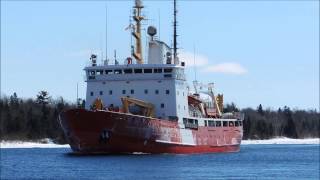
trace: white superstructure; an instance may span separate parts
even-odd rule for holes
[[[107,63],[107,61],[103,64],[97,66],[97,55],[91,55],[91,65],[85,68],[87,87],[86,100],[85,109],[93,109],[94,104],[98,100],[103,103],[103,108],[108,109],[119,109],[123,108],[123,98],[127,97],[149,105],[152,110],[152,116],[159,119],[170,120],[178,120],[179,124],[189,124],[190,127],[207,126],[211,120],[204,118],[212,118],[221,117],[221,112],[212,90],[214,84],[208,85],[209,95],[203,102],[197,91],[190,95],[186,80],[185,71],[185,62],[179,60],[177,55],[176,28],[176,23],[174,23],[174,43],[172,48],[165,43],[155,38],[157,31],[155,27],[149,26],[147,31],[149,35],[148,52],[148,59],[143,59],[141,40],[141,22],[144,18],[141,14],[142,5],[141,1],[136,0],[133,19],[136,23],[131,30],[132,35],[135,39],[135,46],[132,46],[132,52],[131,56],[125,59],[123,63],[119,64],[118,60],[114,59],[114,63]],[[124,109],[127,114],[127,104]],[[176,14],[175,3],[174,5],[174,11]],[[221,96],[220,101],[220,107],[222,104]],[[199,84],[193,84],[198,86]]]
[[[86,109],[90,109],[90,107],[97,98],[101,99],[106,107],[122,107],[121,97],[130,97],[142,100],[151,103],[155,106],[155,117],[163,119],[181,119],[188,116],[188,94],[187,85],[185,77],[184,66],[173,64],[170,55],[172,50],[165,43],[157,40],[151,40],[149,44],[149,59],[148,64],[131,64],[126,61],[127,64],[119,65],[97,65],[93,64],[85,68],[87,80]]]

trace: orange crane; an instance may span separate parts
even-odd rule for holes
[[[103,103],[101,99],[99,98],[95,99],[95,100],[92,105],[91,109],[94,110],[103,110],[104,106],[103,108]]]
[[[138,106],[142,108],[144,110],[142,114],[142,115],[150,117],[154,117],[154,105],[152,104],[138,99],[126,97],[121,97],[121,99],[123,106],[123,112],[126,113],[130,113],[129,110],[129,105],[133,104]]]

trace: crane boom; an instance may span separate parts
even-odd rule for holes
[[[154,105],[152,104],[138,99],[126,97],[121,97],[121,100],[123,105],[123,109],[124,113],[130,113],[129,110],[129,106],[130,104],[134,104],[145,109],[146,110],[145,115],[149,117],[154,117]]]

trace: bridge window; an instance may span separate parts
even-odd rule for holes
[[[230,121],[229,123],[229,127],[233,127],[234,126],[234,122]]]
[[[192,119],[183,119],[183,121],[186,129],[187,128],[194,129],[198,129],[198,120]]]
[[[161,103],[161,108],[164,108],[164,103]]]
[[[215,123],[216,122],[212,121],[209,120],[208,122],[208,126],[213,127],[215,127]]]
[[[122,94],[126,94],[126,90],[122,90]]]
[[[130,91],[131,94],[134,94],[134,90],[132,88]]]
[[[170,67],[169,69],[165,68],[164,71],[164,73],[171,73],[172,71],[172,69]]]
[[[148,94],[148,90],[146,88],[144,91],[145,94]]]
[[[94,94],[95,93],[91,91],[90,94],[90,96],[93,96]]]
[[[120,69],[115,69],[114,72],[114,74],[122,74],[122,70]]]
[[[97,72],[97,75],[103,75],[103,70],[97,70],[96,74]]]
[[[109,90],[109,95],[112,95],[112,90]]]
[[[105,73],[108,74],[113,74],[113,70],[105,70]]]
[[[154,69],[154,73],[162,73],[162,69],[160,68],[161,69],[158,68],[156,69]]]
[[[205,121],[205,126],[207,126],[207,121],[205,119],[204,123]]]
[[[99,94],[102,95],[103,95],[103,91],[100,91]]]
[[[95,75],[96,72],[94,71],[90,71],[90,75]]]
[[[223,121],[223,127],[227,127],[228,126],[228,122],[227,121]]]
[[[131,74],[132,73],[132,69],[124,69],[124,73],[127,74]]]
[[[186,119],[188,118],[183,118],[183,123],[186,124],[188,120]]]
[[[159,90],[155,90],[155,94],[159,94]]]
[[[142,69],[134,69],[134,73],[142,73]]]
[[[152,69],[144,69],[144,73],[152,73]]]
[[[166,94],[169,94],[171,92],[168,90],[166,90]]]
[[[221,127],[221,121],[216,121],[216,127]]]

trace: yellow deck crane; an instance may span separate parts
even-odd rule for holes
[[[95,100],[92,105],[91,108],[93,110],[103,110],[104,107],[103,104],[102,100],[99,98],[95,99]]]
[[[126,97],[121,97],[121,99],[123,106],[123,112],[126,113],[130,113],[129,110],[129,105],[133,104],[138,106],[142,108],[143,110],[142,115],[149,117],[154,117],[154,105],[152,104],[138,99]]]
[[[213,83],[205,84],[200,83],[196,81],[194,81],[193,84],[197,94],[199,92],[206,94],[208,94],[211,98],[213,103],[216,110],[217,115],[220,117],[222,116],[223,110],[223,95],[221,94],[215,95],[213,90],[214,86],[214,84]],[[202,91],[200,90],[204,88],[207,88],[207,91]]]

